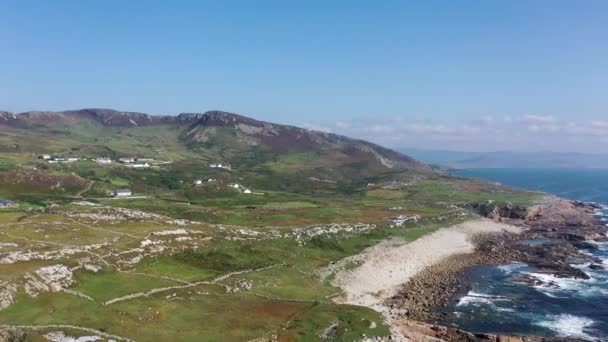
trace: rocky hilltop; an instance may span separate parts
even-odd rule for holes
[[[343,180],[353,180],[361,186],[389,174],[405,175],[411,179],[436,174],[431,168],[403,154],[372,143],[343,136],[291,126],[261,121],[241,115],[217,110],[200,113],[183,113],[176,115],[154,115],[138,112],[128,112],[109,109],[82,109],[55,112],[47,111],[33,111],[17,114],[0,111],[0,131],[7,132],[2,142],[3,152],[56,153],[71,153],[70,151],[104,151],[103,155],[116,156],[128,156],[136,149],[139,155],[161,159],[170,159],[162,153],[170,146],[176,151],[169,158],[191,159],[204,159],[199,162],[225,162],[244,172],[251,172],[252,177],[259,178],[265,175],[271,177],[283,172],[283,184],[295,184],[299,187],[315,188],[312,179],[325,181],[324,186]],[[51,149],[59,143],[48,144],[50,140],[61,143],[68,151]],[[91,159],[98,156],[90,154]]]
[[[305,129],[297,127],[260,121],[242,115],[216,110],[203,113],[181,113],[175,116],[167,115],[154,115],[138,112],[128,112],[109,109],[92,109],[71,110],[55,112],[47,111],[33,111],[16,114],[0,110],[0,125],[18,128],[39,128],[63,126],[74,126],[85,121],[92,121],[104,126],[127,128],[169,124],[190,126],[182,137],[185,143],[194,145],[208,140],[209,135],[205,133],[206,129],[214,127],[228,128],[238,131],[238,135],[254,137],[274,151],[283,152],[288,150],[301,151],[319,150],[323,147],[339,144],[350,145],[345,147],[345,151],[351,154],[370,154],[387,167],[406,166],[405,164],[426,168],[423,164],[402,154],[368,142],[348,138],[344,136]],[[249,141],[249,145],[257,145],[256,141]]]

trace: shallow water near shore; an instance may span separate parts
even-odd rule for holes
[[[463,329],[474,332],[569,337],[592,341],[608,341],[608,269],[592,269],[586,264],[576,266],[588,275],[591,279],[558,278],[550,274],[542,274],[526,264],[513,263],[505,265],[476,267],[469,271],[467,275],[472,290],[447,309],[455,314],[441,323],[448,325],[454,324]],[[462,176],[492,179],[507,185],[536,189],[577,200],[608,204],[608,170],[559,170],[555,173],[545,170],[524,170],[487,169],[458,172]],[[608,267],[608,243],[599,243],[597,250],[584,252],[603,260],[604,267]],[[523,276],[531,276],[541,281],[541,284],[533,284],[517,281]],[[532,246],[549,242],[542,238],[522,242]],[[608,223],[608,209],[595,213]]]

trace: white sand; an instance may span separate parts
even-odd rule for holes
[[[442,229],[409,243],[384,242],[365,250],[362,254],[343,260],[340,264],[356,261],[363,264],[352,270],[339,272],[335,279],[334,284],[342,288],[345,296],[339,301],[345,303],[370,307],[382,313],[388,313],[382,303],[388,298],[396,294],[399,288],[413,276],[426,267],[438,263],[443,259],[456,254],[473,253],[474,247],[470,240],[474,234],[486,232],[500,232],[504,230],[519,233],[521,229],[514,226],[496,222],[488,219],[481,219],[467,222]]]

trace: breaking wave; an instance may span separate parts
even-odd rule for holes
[[[467,295],[459,299],[457,306],[480,305],[478,304],[494,305],[494,301],[501,300],[507,300],[507,298],[501,296],[497,296],[486,294],[476,292],[471,290],[467,294]]]
[[[561,314],[557,315],[548,316],[547,319],[536,323],[536,325],[547,328],[555,332],[558,336],[565,337],[571,337],[589,340],[596,340],[590,333],[594,333],[592,329],[590,329],[595,323],[595,321],[589,318],[576,316],[568,314]]]

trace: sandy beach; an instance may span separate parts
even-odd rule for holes
[[[389,309],[382,303],[387,299],[395,295],[401,286],[426,267],[439,263],[444,259],[454,255],[472,253],[475,249],[471,239],[474,235],[481,233],[499,233],[505,231],[515,233],[521,232],[521,228],[487,219],[478,219],[441,229],[414,241],[408,243],[392,241],[387,241],[367,249],[361,254],[342,260],[340,264],[355,263],[360,265],[354,269],[339,271],[333,283],[343,289],[344,295],[336,301],[343,303],[370,307],[386,315]]]

